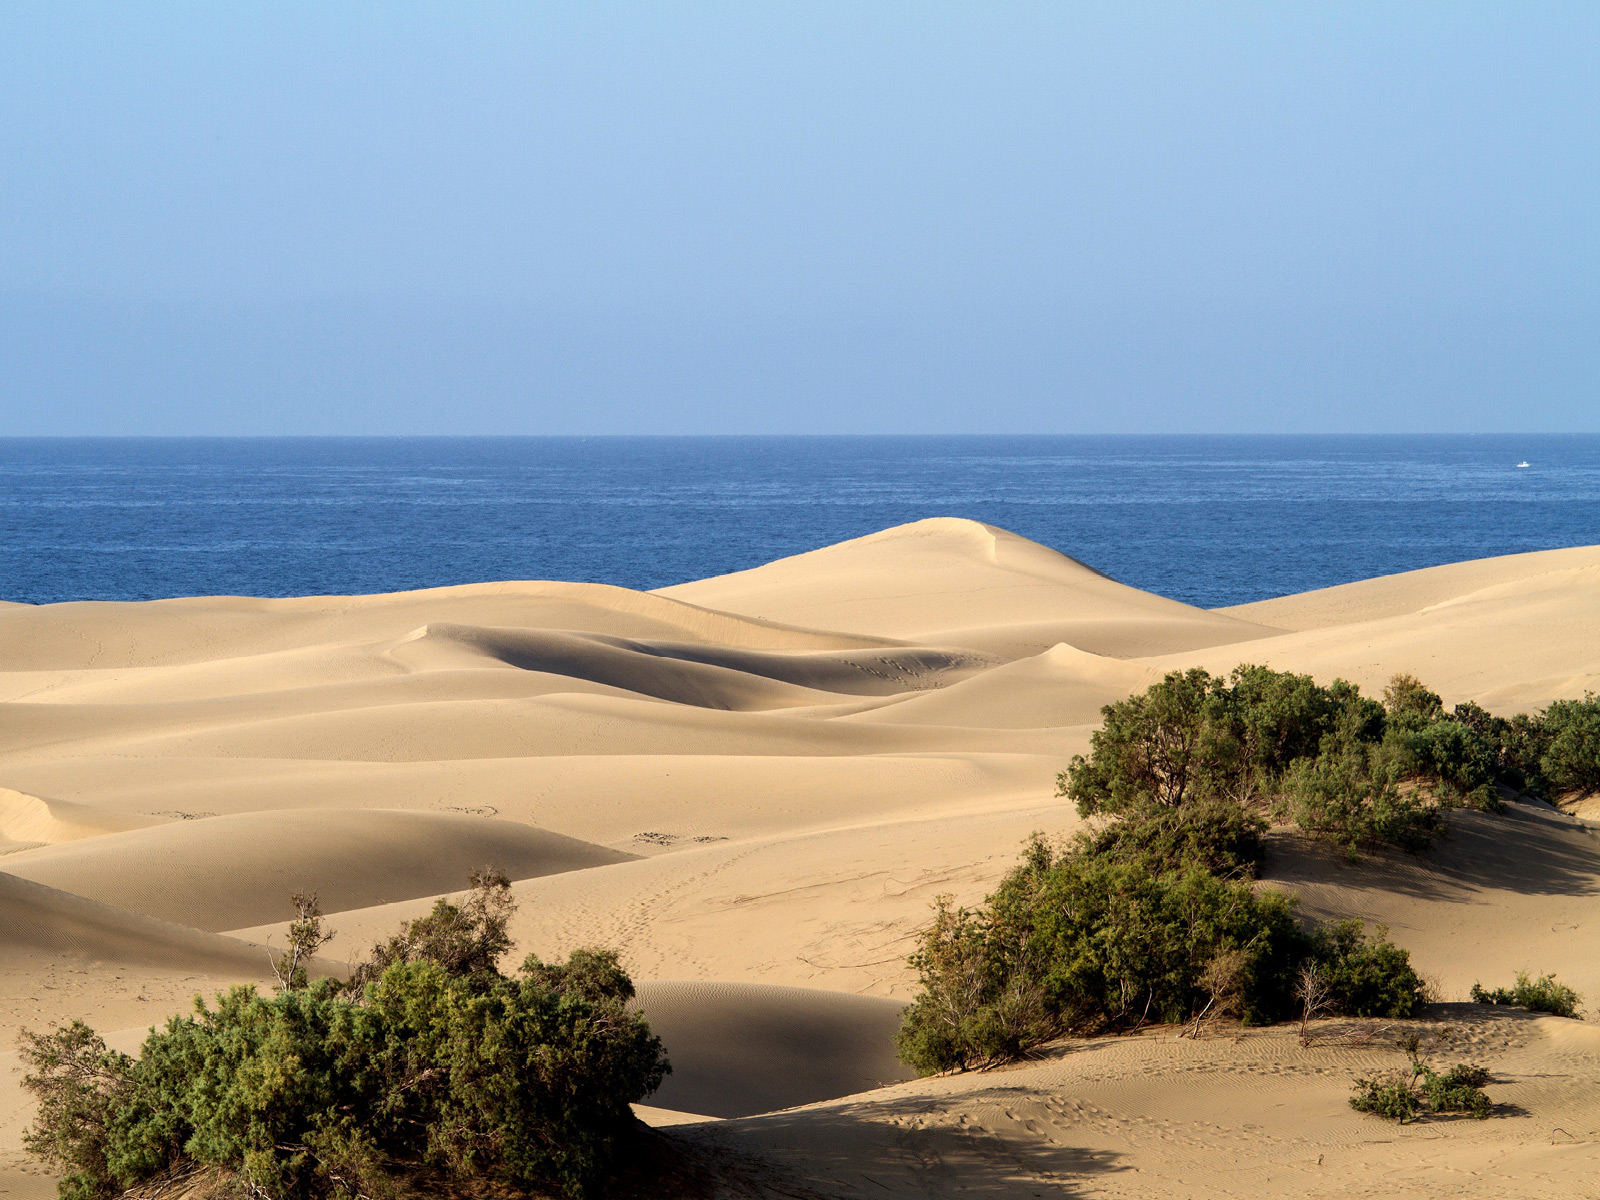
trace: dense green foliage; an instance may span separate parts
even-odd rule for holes
[[[1350,1105],[1357,1110],[1404,1123],[1415,1120],[1425,1114],[1465,1114],[1480,1120],[1491,1115],[1493,1105],[1481,1088],[1490,1081],[1487,1069],[1477,1064],[1457,1064],[1442,1074],[1421,1060],[1418,1039],[1414,1036],[1401,1043],[1410,1058],[1407,1067],[1382,1075],[1357,1079]]]
[[[465,906],[442,905],[404,932],[408,947],[353,991],[326,980],[286,987],[270,999],[242,986],[149,1034],[137,1059],[113,1052],[81,1022],[43,1035],[24,1035],[23,1053],[41,1110],[27,1141],[32,1152],[63,1172],[62,1200],[92,1200],[114,1194],[186,1161],[235,1171],[255,1194],[275,1198],[383,1196],[417,1173],[577,1195],[591,1193],[612,1159],[616,1140],[632,1123],[629,1105],[654,1091],[668,1069],[659,1041],[629,1004],[633,986],[610,952],[577,951],[563,964],[546,964],[531,956],[514,977],[501,975],[485,948],[503,947],[509,890],[500,876],[484,876]]]
[[[1104,725],[1092,736],[1090,756],[1076,758],[1058,781],[1059,794],[1072,797],[1082,815],[1124,815],[1149,808],[1185,810],[1199,803],[1231,805],[1293,821],[1306,831],[1345,846],[1352,855],[1362,845],[1393,845],[1412,850],[1424,849],[1439,830],[1443,813],[1456,805],[1497,808],[1495,784],[1515,771],[1503,762],[1499,727],[1479,708],[1459,716],[1446,714],[1440,698],[1409,676],[1396,676],[1380,704],[1341,679],[1324,688],[1309,677],[1243,665],[1224,680],[1198,668],[1171,674],[1141,694],[1103,708]]]
[[[1568,1018],[1578,1018],[1581,996],[1571,988],[1558,982],[1552,973],[1534,979],[1526,972],[1518,972],[1513,988],[1484,989],[1475,982],[1471,991],[1471,997],[1475,1002],[1483,1004],[1515,1006]]]
[[[1155,875],[1195,863],[1220,876],[1247,874],[1261,859],[1267,823],[1261,816],[1232,801],[1202,798],[1174,808],[1147,803],[1127,810],[1123,817],[1079,838],[1077,845],[1085,854],[1139,864]]]
[[[1552,794],[1592,795],[1600,792],[1600,697],[1588,692],[1583,700],[1555,701],[1539,715],[1539,781]]]
[[[992,1065],[1062,1033],[1093,1034],[1153,1021],[1178,1022],[1229,1012],[1249,1022],[1273,1022],[1297,1013],[1296,981],[1307,966],[1314,967],[1326,997],[1326,1010],[1363,1016],[1410,1017],[1424,1005],[1423,987],[1405,952],[1353,922],[1309,930],[1296,919],[1291,896],[1216,872],[1209,864],[1220,856],[1202,851],[1176,864],[1148,854],[1146,847],[1161,838],[1133,831],[1118,839],[1082,838],[1061,853],[1037,836],[981,911],[965,910],[942,901],[912,960],[922,988],[907,1012],[896,1042],[901,1058],[924,1072]],[[1136,825],[1137,814],[1119,824]]]
[[[1494,716],[1473,703],[1458,705],[1453,712],[1456,719],[1469,726],[1490,746],[1497,775],[1512,788],[1546,799],[1579,798],[1600,793],[1600,697],[1588,692],[1582,700],[1561,700],[1534,714],[1518,714],[1508,719]]]

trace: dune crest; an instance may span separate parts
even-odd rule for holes
[[[57,844],[158,823],[159,818],[144,818],[108,812],[85,805],[65,801],[49,800],[8,788],[0,788],[0,855],[38,846]]]
[[[754,617],[855,633],[874,632],[923,643],[964,646],[1010,658],[1031,656],[1061,641],[1098,654],[1126,657],[1242,641],[1271,631],[1262,625],[1195,608],[1123,585],[1066,556],[1001,529],[964,519],[930,518],[733,574],[662,589],[656,593]]]
[[[297,891],[316,892],[326,913],[459,890],[472,869],[491,864],[519,879],[628,861],[633,855],[520,824],[464,814],[400,811],[291,809],[180,821],[9,855],[3,865],[10,874],[133,912],[214,931],[260,925],[293,915],[289,897]]]

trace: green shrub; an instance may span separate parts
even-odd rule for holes
[[[934,923],[923,934],[911,961],[923,984],[920,993],[906,1011],[895,1041],[900,1058],[924,1073],[993,1065],[1010,1059],[1053,1036],[1057,1025],[1045,1013],[1037,970],[1021,959],[1026,945],[1007,945],[1006,931],[998,928],[990,915],[952,907],[948,897],[938,899]]]
[[[1345,742],[1332,744],[1315,759],[1298,759],[1284,777],[1278,812],[1291,818],[1303,831],[1342,846],[1352,859],[1364,847],[1391,845],[1414,853],[1426,849],[1441,828],[1440,807],[1413,788],[1402,788],[1400,767],[1392,755],[1385,755],[1382,743]]]
[[[1231,737],[1238,744],[1237,760],[1254,767],[1262,779],[1271,781],[1297,759],[1317,755],[1323,738],[1338,725],[1341,715],[1354,703],[1359,704],[1359,691],[1342,680],[1327,688],[1317,685],[1311,676],[1276,671],[1263,666],[1245,665],[1232,671],[1224,712]],[[1372,707],[1359,713],[1367,722],[1381,716]]]
[[[1552,973],[1534,979],[1526,972],[1518,972],[1513,988],[1501,988],[1488,991],[1475,982],[1471,991],[1471,1000],[1483,1004],[1515,1006],[1568,1018],[1578,1018],[1581,996],[1571,988],[1558,982]]]
[[[1280,892],[1218,877],[1196,865],[1156,875],[1139,864],[1100,860],[1092,856],[1068,856],[1045,879],[1033,918],[1046,1009],[1070,1032],[1092,1033],[1146,1021],[1179,1022],[1191,1017],[1206,1001],[1200,979],[1208,964],[1221,953],[1245,951],[1243,1017],[1256,1023],[1278,1019],[1290,1009],[1288,966],[1301,952],[1301,934],[1290,899]]]
[[[1508,719],[1495,717],[1473,704],[1457,705],[1455,719],[1469,726],[1492,748],[1496,778],[1516,790],[1547,799],[1565,795],[1582,796],[1600,793],[1600,697],[1588,692],[1583,699],[1556,701],[1544,710],[1531,714],[1517,714]]]
[[[1588,692],[1583,700],[1555,701],[1542,714],[1544,742],[1539,759],[1539,771],[1554,792],[1560,794],[1592,795],[1600,792],[1600,697]]]
[[[1411,1016],[1422,1005],[1422,987],[1405,952],[1379,936],[1371,939],[1356,921],[1309,932],[1295,919],[1293,898],[1242,879],[1226,879],[1194,860],[1172,869],[1152,868],[1149,860],[1120,846],[1107,853],[1085,838],[1061,854],[1036,836],[1019,863],[980,910],[957,909],[944,898],[910,961],[920,977],[920,991],[906,1013],[896,1042],[901,1058],[924,1073],[993,1065],[1063,1033],[1093,1034],[1150,1022],[1194,1022],[1227,1010],[1253,1024],[1280,1020],[1294,1012],[1296,981],[1306,963],[1318,964],[1333,1010],[1359,1015]]]
[[[1416,678],[1405,672],[1393,676],[1384,689],[1383,707],[1395,724],[1418,729],[1443,718],[1444,712],[1441,697],[1427,688]]]
[[[1480,1120],[1492,1114],[1493,1104],[1481,1089],[1491,1078],[1486,1068],[1476,1064],[1458,1064],[1441,1074],[1421,1060],[1418,1038],[1412,1036],[1401,1043],[1409,1058],[1407,1067],[1373,1077],[1355,1079],[1355,1092],[1349,1102],[1352,1108],[1406,1124],[1425,1114],[1465,1114]]]
[[[357,993],[393,964],[417,961],[433,962],[450,974],[488,979],[498,975],[497,965],[512,943],[507,929],[514,907],[508,877],[502,872],[490,867],[470,872],[468,895],[460,905],[439,897],[429,915],[403,924],[398,934],[374,946],[367,961],[356,968],[349,985]]]
[[[1225,875],[1251,873],[1264,853],[1265,820],[1232,800],[1209,798],[1190,802],[1178,807],[1146,805],[1128,810],[1123,817],[1095,832],[1080,835],[1079,848],[1087,854],[1120,861],[1137,862],[1155,874],[1197,864],[1213,873]]]
[[[1077,756],[1057,780],[1057,794],[1073,800],[1081,816],[1110,818],[1059,853],[1036,836],[1020,864],[978,910],[956,909],[943,900],[912,961],[922,989],[907,1012],[898,1043],[902,1058],[925,1071],[988,1065],[1062,1032],[1092,1033],[1151,1021],[1196,1023],[1227,1010],[1250,1022],[1276,1021],[1295,1009],[1307,1023],[1314,1010],[1398,1019],[1416,1015],[1425,1003],[1424,988],[1404,951],[1353,921],[1309,930],[1295,919],[1292,899],[1252,883],[1269,811],[1348,849],[1388,844],[1419,852],[1441,831],[1445,812],[1463,802],[1491,808],[1502,752],[1519,737],[1516,724],[1468,707],[1447,716],[1440,697],[1409,676],[1395,676],[1379,704],[1342,679],[1323,687],[1307,676],[1242,665],[1223,680],[1199,668],[1170,673],[1143,693],[1105,707],[1088,756]]]
[[[1408,1123],[1420,1116],[1422,1099],[1410,1072],[1400,1070],[1373,1077],[1358,1077],[1355,1082],[1356,1093],[1349,1100],[1351,1108],[1402,1123]]]
[[[1185,672],[1172,672],[1144,693],[1102,708],[1103,726],[1091,736],[1091,757],[1076,756],[1057,789],[1074,800],[1081,815],[1116,814],[1152,806],[1177,806],[1195,797],[1213,793],[1217,786],[1220,696],[1224,684],[1199,667]]]
[[[25,1031],[19,1037],[22,1060],[33,1070],[24,1084],[38,1099],[39,1109],[35,1125],[24,1134],[25,1148],[44,1163],[65,1172],[59,1188],[62,1200],[86,1200],[111,1192],[109,1158],[114,1114],[121,1110],[133,1085],[133,1059],[108,1048],[102,1038],[80,1020],[43,1035]]]
[[[1380,926],[1375,937],[1368,937],[1360,920],[1347,920],[1317,929],[1310,934],[1310,957],[1316,962],[1333,1010],[1351,1016],[1402,1019],[1418,1016],[1427,1004],[1425,983],[1410,965],[1408,953],[1387,940],[1387,928]]]
[[[1092,735],[1090,756],[1078,756],[1058,778],[1058,794],[1073,799],[1081,816],[1103,814],[1137,818],[1157,841],[1167,841],[1152,813],[1226,803],[1291,819],[1312,835],[1339,843],[1353,856],[1361,847],[1391,845],[1419,852],[1436,836],[1450,807],[1498,808],[1497,782],[1526,780],[1509,759],[1526,757],[1526,751],[1512,752],[1513,724],[1468,705],[1447,716],[1439,697],[1408,675],[1395,676],[1381,705],[1341,679],[1323,688],[1312,677],[1241,665],[1225,681],[1199,668],[1170,674],[1143,693],[1103,708],[1103,726]]]
[[[1468,725],[1452,718],[1442,718],[1414,730],[1396,730],[1393,741],[1399,751],[1402,774],[1410,779],[1426,781],[1441,800],[1496,812],[1500,806],[1494,787],[1496,780],[1496,755],[1492,745]]]
[[[656,1089],[669,1066],[643,1018],[628,1008],[633,987],[612,953],[578,950],[562,965],[531,958],[509,979],[471,954],[446,954],[447,964],[415,951],[417,945],[461,949],[510,910],[494,877],[482,878],[457,918],[410,927],[413,954],[395,957],[356,994],[327,980],[284,988],[270,999],[241,986],[152,1032],[135,1059],[113,1053],[82,1024],[22,1039],[28,1086],[41,1100],[28,1148],[65,1174],[62,1200],[109,1197],[186,1160],[241,1175],[247,1189],[277,1200],[390,1194],[396,1179],[420,1172],[458,1181],[479,1180],[526,1190],[553,1188],[572,1196],[591,1194],[615,1155],[617,1138],[633,1123],[629,1106]]]

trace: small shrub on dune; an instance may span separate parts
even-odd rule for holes
[[[1095,1034],[1153,1022],[1192,1023],[1197,1036],[1206,1021],[1226,1011],[1250,1023],[1271,1023],[1296,1013],[1296,987],[1303,968],[1314,964],[1330,1010],[1361,1016],[1412,1017],[1423,1004],[1423,987],[1404,951],[1352,921],[1324,929],[1307,929],[1295,918],[1293,897],[1209,870],[1203,858],[1163,870],[1124,846],[1107,852],[1083,838],[1062,853],[1035,837],[1019,863],[980,910],[957,909],[943,899],[912,960],[922,987],[904,1017],[897,1043],[901,1058],[925,1073],[994,1065],[1064,1033]]]
[[[1283,780],[1281,800],[1276,810],[1309,834],[1341,846],[1352,859],[1362,848],[1387,845],[1415,853],[1427,849],[1442,824],[1439,808],[1413,789],[1402,789],[1400,771],[1392,756],[1384,756],[1381,745],[1350,743],[1331,747],[1314,759],[1302,759],[1293,764]]]
[[[272,998],[241,986],[150,1033],[136,1059],[116,1053],[83,1024],[22,1038],[27,1086],[41,1101],[29,1149],[64,1174],[62,1200],[102,1200],[188,1162],[214,1167],[239,1178],[243,1191],[273,1200],[394,1196],[472,1182],[577,1196],[594,1193],[633,1118],[629,1106],[656,1089],[669,1066],[643,1018],[628,1009],[633,987],[612,953],[578,950],[562,965],[530,958],[509,978],[495,967],[510,906],[503,875],[484,874],[462,906],[445,903],[390,943],[382,970],[360,972],[358,989],[279,970],[286,983]]]
[[[1117,814],[1148,807],[1175,807],[1218,790],[1221,769],[1219,712],[1223,682],[1196,667],[1186,672],[1172,672],[1144,693],[1102,708],[1103,724],[1091,737],[1092,752],[1088,760],[1079,755],[1058,782],[1058,792],[1074,799],[1081,815]]]
[[[1584,699],[1560,701],[1551,704],[1541,715],[1545,743],[1539,759],[1540,772],[1555,793],[1586,797],[1600,792],[1600,697],[1588,692]]]
[[[1293,821],[1310,834],[1343,845],[1352,855],[1365,846],[1391,845],[1413,851],[1425,849],[1442,828],[1444,814],[1453,807],[1498,808],[1497,782],[1515,774],[1491,735],[1509,737],[1511,725],[1477,709],[1460,710],[1466,719],[1446,714],[1439,697],[1410,676],[1395,676],[1379,704],[1342,679],[1323,687],[1309,677],[1258,666],[1240,666],[1224,680],[1198,668],[1170,674],[1143,693],[1103,708],[1103,726],[1091,736],[1091,755],[1077,757],[1058,779],[1058,794],[1074,799],[1080,814],[1138,818],[1146,829],[1158,827],[1151,814],[1196,810],[1196,806],[1227,804]]]
[[[468,894],[460,905],[440,897],[428,915],[403,924],[395,935],[373,947],[367,960],[355,969],[348,986],[358,993],[394,964],[421,961],[432,962],[451,975],[489,979],[497,974],[497,962],[510,949],[509,920],[515,909],[508,876],[493,867],[470,872]]]
[[[896,1038],[898,1057],[924,1073],[989,1066],[1012,1059],[1051,1036],[1054,1025],[1044,1020],[1037,972],[1027,970],[1003,944],[1004,936],[988,915],[953,907],[948,896],[938,899],[934,924],[924,932],[911,962],[923,983],[921,991],[906,1012]]]
[[[1512,788],[1544,799],[1579,798],[1600,793],[1600,697],[1588,692],[1583,699],[1556,701],[1544,710],[1499,719],[1473,704],[1458,705],[1454,711],[1455,719],[1471,727],[1491,748],[1497,780]]]
[[[1558,982],[1552,973],[1534,979],[1526,972],[1519,972],[1512,988],[1484,989],[1476,982],[1471,991],[1472,1000],[1481,1004],[1513,1006],[1563,1017],[1576,1019],[1580,1017],[1581,996],[1571,988]]]
[[[1492,1114],[1493,1104],[1482,1088],[1490,1079],[1487,1069],[1477,1064],[1458,1064],[1441,1074],[1421,1059],[1419,1039],[1413,1036],[1401,1043],[1409,1058],[1408,1066],[1381,1075],[1355,1080],[1355,1093],[1349,1100],[1351,1108],[1406,1124],[1425,1115],[1460,1114],[1484,1120]]]
[[[1410,964],[1408,953],[1387,939],[1388,928],[1380,926],[1374,936],[1369,936],[1360,920],[1347,920],[1312,930],[1309,934],[1310,950],[1308,957],[1317,965],[1332,1011],[1350,1016],[1402,1019],[1417,1017],[1428,1004],[1426,983]]]

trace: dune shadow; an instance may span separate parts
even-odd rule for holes
[[[1008,1137],[975,1126],[924,1096],[772,1113],[739,1120],[656,1131],[682,1160],[694,1164],[722,1189],[678,1194],[807,1197],[921,1196],[954,1193],[973,1198],[1054,1197],[1078,1195],[1087,1178],[1125,1170],[1117,1153],[1063,1144],[1050,1136]],[[1003,1101],[1007,1088],[995,1088],[962,1097],[965,1106]]]
[[[1499,814],[1465,811],[1451,813],[1447,831],[1429,850],[1415,855],[1393,850],[1365,851],[1359,861],[1349,862],[1338,848],[1283,832],[1273,836],[1263,876],[1275,882],[1294,885],[1327,885],[1386,890],[1424,900],[1452,900],[1490,888],[1530,895],[1600,895],[1600,842],[1590,830],[1550,806],[1530,801],[1513,801]]]

